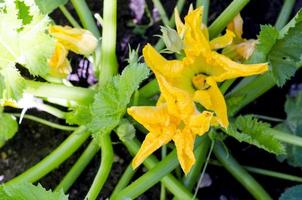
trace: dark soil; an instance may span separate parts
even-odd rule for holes
[[[60,144],[68,135],[68,133],[46,127],[28,120],[23,120],[15,137],[7,143],[4,147],[0,149],[0,184],[11,179],[24,171],[42,159]],[[120,1],[118,7],[118,40],[117,49],[120,65],[124,67],[128,52],[128,43],[135,49],[139,43],[141,47],[148,42],[155,43],[157,39],[153,34],[159,34],[159,28],[160,22],[156,22],[142,33],[135,31],[139,25],[148,24],[148,20],[145,15],[140,24],[133,26],[129,25],[133,18],[133,14],[128,7],[129,1]],[[199,190],[198,196],[202,199],[213,200],[221,200],[228,199],[233,200],[242,199],[246,200],[253,199],[249,194],[227,171],[222,168],[210,165],[206,171],[211,180],[210,185]],[[241,164],[255,166],[299,175],[301,172],[301,168],[293,168],[284,163],[279,163],[274,156],[256,148],[245,144],[241,144],[232,139],[228,139],[227,144],[232,154]],[[247,38],[255,38],[258,33],[260,28],[260,24],[274,24],[283,1],[281,0],[254,0],[241,12],[244,19],[244,36]],[[286,118],[283,107],[286,95],[289,91],[291,85],[295,83],[301,83],[301,72],[298,72],[296,76],[283,88],[275,88],[258,99],[242,111],[242,113],[253,113],[266,115],[281,118]],[[108,197],[126,167],[131,160],[131,158],[122,144],[116,143],[114,147],[116,155],[115,161],[112,172],[100,195],[100,199],[104,199]],[[98,168],[101,155],[97,155],[78,179],[69,192],[70,200],[79,200],[83,199],[91,184]],[[86,144],[61,166],[56,170],[43,178],[40,182],[45,188],[54,188],[76,160],[87,144]],[[296,183],[256,175],[255,177],[276,200],[284,190],[286,188],[296,184]],[[209,20],[211,23],[231,1],[229,0],[213,0],[211,3]],[[159,185],[156,185],[142,196],[138,199],[159,199]],[[102,5],[102,1],[96,1],[88,0],[89,6],[95,12],[101,12]],[[43,113],[35,111],[31,111],[30,113],[57,123],[64,123],[53,117]],[[60,12],[56,11],[52,16],[58,24],[67,24],[67,22]],[[162,1],[169,14],[171,14],[176,1],[170,0],[168,1]],[[73,59],[72,64],[76,67],[81,57],[72,56]],[[297,1],[295,9],[295,13],[302,5],[302,1]],[[84,78],[80,84],[84,87],[88,85]],[[151,0],[146,1],[152,11],[152,4]],[[74,13],[73,7],[69,5],[68,9]],[[187,1],[186,9],[191,1]]]

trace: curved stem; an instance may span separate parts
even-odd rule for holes
[[[255,199],[260,200],[270,200],[272,199],[269,195],[255,179],[248,173],[246,171],[231,155],[227,153],[225,149],[221,144],[217,142],[214,148],[214,153],[217,158],[221,163],[242,185],[243,186],[248,190]]]
[[[209,1],[211,0],[196,0],[196,7],[204,6],[203,7],[203,23],[206,24],[207,24],[208,20],[209,6],[210,2]]]
[[[93,158],[99,150],[99,146],[94,142],[96,141],[91,141],[87,148],[85,150],[80,157],[68,172],[55,189],[55,191],[59,191],[62,190],[66,193],[73,184],[77,179]]]
[[[249,1],[250,0],[234,0],[216,19],[209,27],[209,33],[211,38],[214,38],[220,34],[227,25],[234,17],[240,13],[240,12]]]
[[[163,160],[159,162],[158,161],[155,156],[151,156],[144,161],[144,165],[150,170],[138,179],[117,194],[116,196],[112,197],[113,200],[118,199],[123,199],[124,197],[135,198],[142,193],[158,182],[161,181],[169,191],[173,193],[177,198],[184,200],[192,200],[193,196],[176,178],[169,173],[173,170],[179,165],[176,153],[176,150],[174,150]],[[139,149],[141,144],[136,140],[130,140],[126,141],[123,141],[129,152],[133,155],[137,153]],[[196,143],[197,146],[201,143],[201,138],[197,138]]]
[[[285,26],[289,19],[291,13],[293,9],[295,2],[295,0],[284,0],[283,6],[282,7],[275,24],[276,29],[280,30]]]
[[[161,0],[152,0],[154,5],[158,11],[162,20],[162,21],[164,25],[165,26],[169,26],[170,24],[169,19],[163,6],[160,1]]]
[[[4,184],[9,185],[10,185],[23,182],[28,182],[32,183],[37,181],[46,175],[50,172],[55,169],[60,165],[76,151],[86,140],[90,135],[90,134],[87,130],[86,132],[86,127],[82,126],[75,131],[58,147],[42,160],[38,163],[29,169],[13,179],[6,183]]]
[[[99,67],[99,85],[102,86],[116,74],[118,70],[118,67],[116,55],[116,51],[117,19],[117,0],[104,0],[103,7],[103,27],[102,40],[105,42],[102,42],[101,56],[101,64]]]
[[[118,193],[127,186],[134,175],[135,174],[135,170],[133,170],[131,163],[130,163],[126,169],[122,176],[119,180],[119,181],[115,187],[113,192],[112,192],[111,196],[116,196],[117,194]]]
[[[39,110],[46,112],[56,117],[61,119],[65,119],[65,112],[61,111],[61,110],[49,105],[45,104],[36,104],[35,108],[36,107]]]
[[[64,15],[73,27],[80,28],[81,26],[79,24],[74,18],[71,14],[66,8],[63,4],[62,6],[59,6],[59,8]]]
[[[97,197],[102,188],[110,173],[113,161],[114,154],[111,140],[109,132],[108,134],[102,134],[100,137],[101,157],[101,162],[100,167],[88,192],[85,198],[87,200],[95,200]]]
[[[26,114],[23,116],[22,116],[23,118],[31,120],[42,124],[50,127],[53,128],[65,131],[75,131],[77,128],[78,127],[74,127],[62,125],[54,123],[49,121],[32,115]],[[21,117],[21,114],[17,113],[7,113],[13,115],[17,117]]]
[[[276,178],[291,181],[298,182],[302,183],[302,177],[292,175],[279,172],[254,167],[242,165],[247,171],[257,174],[267,176]],[[222,165],[217,161],[213,160],[213,161],[208,162],[213,165],[222,167]]]
[[[100,33],[97,27],[91,12],[85,0],[71,0],[72,3],[80,19],[83,26],[90,31],[95,35],[95,37],[99,38],[100,37]]]
[[[79,87],[72,87],[63,85],[59,85],[43,82],[33,81],[29,80],[25,80],[26,86],[25,91],[23,92],[31,94],[38,97],[47,98],[58,98],[77,102],[79,104],[88,104],[92,102],[93,100],[94,95],[94,91],[90,89]]]
[[[277,139],[283,142],[294,145],[302,147],[302,137],[301,137],[291,134],[284,132],[271,128],[266,131],[270,134],[271,134]]]

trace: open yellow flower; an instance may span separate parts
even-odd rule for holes
[[[133,169],[137,167],[150,155],[155,151],[172,140],[174,141],[176,146],[178,158],[183,171],[187,174],[195,162],[195,159],[193,151],[195,139],[196,135],[201,135],[205,133],[209,130],[210,125],[210,121],[212,117],[212,113],[205,111],[202,113],[197,112],[197,111],[184,121],[170,114],[167,107],[166,103],[160,105],[154,106],[148,106],[132,107],[128,109],[128,113],[136,120],[144,126],[149,132],[146,137],[140,149],[134,158],[132,162]]]
[[[67,58],[68,51],[65,48],[60,42],[56,42],[55,49],[55,50],[51,58],[48,62],[48,64],[50,68],[50,74],[55,77],[64,78],[71,72],[71,67],[69,62]]]
[[[91,54],[95,49],[97,45],[98,41],[90,31],[84,29],[76,28],[72,28],[68,26],[62,26],[54,25],[49,27],[49,33],[57,39],[65,48],[78,54],[87,55]]]
[[[227,128],[228,124],[227,111],[226,105],[223,97],[218,87],[216,82],[221,82],[229,79],[260,74],[268,70],[268,66],[267,63],[245,65],[233,61],[227,57],[214,51],[218,47],[222,47],[228,43],[226,38],[231,38],[228,32],[223,36],[214,39],[210,42],[203,25],[201,27],[202,11],[201,7],[190,12],[185,18],[185,23],[182,27],[184,30],[184,47],[185,57],[181,60],[167,60],[162,56],[149,44],[144,47],[143,52],[145,61],[155,74],[157,79],[159,80],[158,76],[160,75],[172,86],[181,90],[193,101],[199,103],[207,109],[215,112],[214,122],[218,122],[222,127]],[[183,110],[179,105],[185,105],[188,98],[183,98],[184,100],[179,100],[178,105],[179,110]],[[162,92],[162,81],[158,81]],[[169,97],[163,97],[167,100]]]

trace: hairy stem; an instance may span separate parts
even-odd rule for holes
[[[85,198],[87,200],[95,200],[97,197],[108,177],[110,173],[113,161],[114,154],[113,152],[112,141],[111,143],[110,133],[106,134],[102,134],[100,137],[100,142],[101,152],[102,154],[100,167],[88,192]]]
[[[59,8],[64,15],[73,27],[80,28],[81,26],[79,24],[74,18],[71,14],[66,8],[64,5],[60,6]]]
[[[92,14],[85,0],[71,0],[71,2],[73,5],[80,19],[83,26],[90,31],[98,38],[100,37],[100,33],[94,19]]]
[[[217,142],[214,148],[214,152],[216,157],[227,170],[240,182],[242,186],[246,188],[255,199],[260,200],[270,200],[272,199],[269,195],[255,179],[234,159],[231,155],[227,153],[224,147],[223,147],[221,143]]]
[[[91,141],[87,148],[85,150],[81,155],[80,157],[68,172],[64,177],[59,184],[55,189],[55,191],[58,191],[62,190],[66,193],[73,184],[77,179],[90,162],[99,150],[99,146],[94,142],[96,141]]]
[[[37,181],[46,175],[50,172],[55,169],[74,153],[87,139],[90,135],[90,134],[87,130],[86,132],[86,127],[82,126],[75,131],[58,147],[47,156],[38,163],[29,169],[13,179],[6,183],[4,184],[9,185],[24,182],[28,182],[32,183]]]

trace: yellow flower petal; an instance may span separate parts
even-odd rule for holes
[[[55,50],[51,58],[48,62],[48,64],[50,68],[50,74],[53,76],[61,78],[66,78],[66,77],[71,71],[71,67],[69,61],[67,60],[67,56],[68,52],[61,43],[57,42],[56,41]]]
[[[216,38],[210,41],[211,50],[212,49],[220,49],[225,47],[229,45],[233,42],[233,37],[234,39],[235,35],[232,31],[228,30],[226,30],[226,33],[222,36]]]
[[[261,74],[267,71],[268,69],[268,65],[267,63],[253,64],[241,64],[234,61],[223,55],[219,54],[216,52],[212,52],[212,54],[211,58],[209,58],[208,62],[224,71],[224,72],[217,73],[213,73],[211,74],[215,81],[220,82],[221,82],[228,79],[233,79],[238,77],[242,77],[254,75]]]
[[[171,85],[165,80],[163,76],[157,74],[157,78],[161,92],[161,94],[164,98],[166,101],[168,108],[168,112],[175,116],[179,116],[182,119],[184,119],[191,115],[191,114],[195,112],[195,106],[193,102],[193,100],[190,94],[184,90],[179,89]]]
[[[175,143],[176,148],[177,150],[177,154],[180,165],[183,170],[185,174],[189,174],[188,173],[194,164],[195,162],[195,157],[193,152],[195,139],[195,135],[191,133],[192,132],[188,129],[181,130],[183,131],[178,130],[176,134],[174,135],[173,140]]]
[[[201,7],[194,10],[188,14],[185,18],[185,24],[186,30],[184,38],[184,50],[186,54],[186,56],[198,56],[201,52],[206,53],[206,52],[210,52],[211,48],[207,37],[203,32],[202,25],[202,7]]]
[[[145,159],[155,151],[172,140],[172,138],[175,132],[169,131],[165,132],[161,132],[161,133],[152,132],[148,133],[138,152],[135,156],[132,162],[132,166],[134,169],[138,167]]]
[[[196,114],[191,116],[190,119],[189,126],[193,134],[196,134],[200,136],[207,132],[209,132],[208,131],[210,127],[211,122],[213,115],[213,113],[212,112],[204,111],[202,113]]]
[[[179,123],[179,120],[171,116],[167,111],[166,105],[161,105],[163,106],[158,106],[154,107],[150,106],[132,107],[127,110],[129,115],[130,115],[150,131],[146,137],[139,151],[133,160],[132,165],[134,169],[141,164],[146,158],[163,145],[169,142],[172,138],[175,133]]]
[[[77,28],[73,28],[66,26],[59,26],[55,25],[49,27],[49,33],[56,38],[59,42],[63,44],[65,48],[79,54],[88,55],[92,53],[95,49],[97,45],[98,41],[93,35],[90,31],[83,29]]]
[[[214,79],[210,77],[207,78],[207,83],[210,87],[206,90],[200,90],[196,91],[194,96],[194,100],[204,106],[206,109],[214,111],[217,117],[217,119],[218,123],[223,127],[227,129],[229,121],[228,123],[227,109],[226,104],[224,98],[217,85]]]
[[[180,37],[183,38],[184,33],[185,31],[185,27],[181,19],[180,20],[180,16],[177,8],[175,8],[174,11],[175,23],[177,32]]]
[[[239,14],[228,24],[227,29],[235,33],[237,37],[241,39],[242,38],[243,28],[243,22],[242,18],[240,14]]]
[[[168,77],[174,77],[175,75],[179,75],[180,73],[183,69],[183,65],[181,61],[175,60],[167,60],[162,56],[149,44],[147,44],[143,49],[143,55],[146,63],[155,73],[158,72]]]

